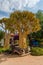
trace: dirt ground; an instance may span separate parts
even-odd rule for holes
[[[43,56],[33,56],[29,55],[21,57],[16,56],[12,55],[13,56],[9,55],[11,56],[6,55],[8,56],[2,55],[0,55],[0,65],[43,65]]]

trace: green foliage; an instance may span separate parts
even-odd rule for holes
[[[10,47],[6,48],[4,48],[0,47],[0,53],[2,53],[6,51],[11,50]]]
[[[37,14],[36,12],[36,17],[40,19],[40,21],[43,21],[43,11],[42,10],[38,10]]]
[[[35,33],[35,32],[32,33],[32,37],[36,38],[36,39],[40,38],[38,39],[43,39],[43,31],[41,30]]]
[[[37,47],[32,47],[31,52],[32,55],[38,56],[43,55],[43,48]]]
[[[42,29],[43,29],[43,11],[41,10],[40,10],[36,13],[36,17],[39,18]]]
[[[35,32],[31,34],[32,36],[32,38],[34,38],[39,42],[39,46],[42,47],[43,47],[43,31],[41,30],[39,31],[35,33]]]
[[[4,33],[1,29],[0,32],[0,40],[4,38]]]
[[[4,52],[6,49],[2,48],[0,48],[0,53]]]

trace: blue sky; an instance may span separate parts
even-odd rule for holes
[[[43,10],[43,0],[0,0],[0,19],[4,17],[9,17],[9,14],[14,11],[17,10],[22,10],[20,11],[27,10],[35,13],[36,12],[39,10]]]

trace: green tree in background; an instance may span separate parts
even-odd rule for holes
[[[37,32],[32,34],[32,37],[39,38],[39,39],[43,39],[43,11],[42,10],[38,10],[37,14],[36,12],[36,17],[40,20],[41,30],[40,30]]]
[[[43,28],[43,11],[41,10],[40,10],[36,13],[36,17],[39,18],[42,30]]]

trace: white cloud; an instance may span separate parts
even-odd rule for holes
[[[23,10],[25,8],[23,7],[27,7],[26,6],[30,8],[34,8],[34,6],[41,0],[0,0],[0,10],[7,12],[12,12],[13,10],[14,9],[19,10]]]
[[[28,2],[28,7],[32,8],[33,7],[41,0],[28,0],[29,4]]]
[[[0,15],[0,19],[4,18],[8,18],[8,16]]]

